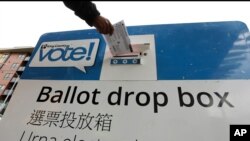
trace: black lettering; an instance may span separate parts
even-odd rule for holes
[[[134,92],[126,92],[125,95],[125,101],[124,105],[128,105],[129,96],[134,94]]]
[[[168,101],[168,97],[167,97],[166,93],[162,92],[154,92],[154,113],[158,113],[158,106],[162,106],[160,107],[167,105]],[[162,96],[163,98],[163,102],[161,103],[159,103],[158,98],[158,96]]]
[[[71,86],[69,86],[67,90],[66,95],[64,101],[64,103],[66,103],[71,89]]]
[[[121,97],[122,88],[121,85],[118,89],[118,93],[117,91],[113,91],[109,94],[108,99],[108,103],[111,105],[120,105]],[[117,96],[117,100],[113,102],[112,100],[112,96]]]
[[[137,104],[141,106],[145,106],[149,104],[150,100],[150,95],[149,97],[148,93],[144,92],[139,92],[136,96],[136,100]],[[146,96],[146,100],[143,104],[140,100],[140,97],[141,95],[145,95]]]
[[[55,141],[56,141],[56,138],[54,137],[49,138],[52,139]]]
[[[33,131],[32,131],[28,140],[29,141],[30,141],[31,138],[33,134]]]
[[[60,93],[57,95],[55,95],[51,97],[51,102],[53,103],[57,103],[55,102],[60,103],[63,93],[62,91],[58,90],[59,91],[55,91],[55,93]]]
[[[82,91],[82,92],[78,94],[77,100],[79,104],[83,104],[87,103],[89,99],[89,95],[88,91]],[[82,94],[85,94],[86,96],[85,100],[83,101],[80,100]]]
[[[23,131],[23,133],[21,137],[20,141],[22,141],[23,137],[25,133],[25,131]]]
[[[41,91],[38,97],[37,102],[44,102],[48,100],[49,98],[49,94],[52,90],[52,88],[50,87],[44,87],[46,86],[42,87]],[[46,97],[42,99],[42,96],[44,96]]]
[[[197,99],[199,104],[204,107],[211,107],[213,104],[213,100],[212,96],[208,93],[204,92],[200,92],[199,94],[198,92]],[[203,101],[202,103],[201,97],[202,95],[207,96],[209,101],[208,104],[205,104]]]
[[[39,137],[37,134],[35,137],[34,135],[32,141],[36,140],[34,139],[38,137]]]
[[[46,139],[43,141],[47,141],[47,137],[45,136],[41,136],[39,140],[40,141],[42,141],[42,139]]]
[[[194,99],[191,93],[187,92],[184,92],[182,93],[181,87],[178,87],[178,91],[179,95],[180,106],[183,107],[184,106],[189,107],[193,106],[194,102]],[[188,96],[190,100],[190,102],[188,103],[184,103],[183,98],[183,96]]]
[[[70,103],[72,104],[74,101],[75,94],[77,89],[77,86],[75,86],[71,97]],[[78,96],[79,98],[80,93]]]
[[[101,93],[100,92],[100,91],[97,90],[99,89],[95,89],[93,92],[93,97],[92,102],[95,106],[96,105],[100,103],[96,101],[96,95]]]
[[[221,99],[218,105],[218,107],[222,107],[222,106],[224,102],[228,104],[229,107],[234,107],[230,102],[226,100],[226,99],[229,94],[229,92],[225,92],[223,96],[223,98],[218,92],[214,92],[215,96],[216,95]]]

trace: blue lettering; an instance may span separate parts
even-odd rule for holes
[[[86,48],[82,47],[78,47],[76,48],[71,52],[70,56],[71,60],[76,61],[83,59],[85,56],[87,51]]]
[[[49,56],[48,55],[48,60],[54,62],[52,61],[57,61],[61,58],[63,57],[61,56],[65,56],[66,52],[61,48],[55,48],[57,49],[52,49],[48,52]],[[53,55],[52,54],[52,53],[55,54],[55,52],[58,52],[57,56]]]
[[[39,60],[40,62],[44,60],[49,54],[49,52],[44,55],[43,54],[43,48],[41,48],[39,54],[40,52],[39,56]]]
[[[70,54],[71,52],[70,51],[73,50],[73,48],[67,47],[65,48],[65,55],[64,56],[62,56],[62,59],[63,61],[66,61],[70,59]],[[69,55],[68,55],[69,54]],[[67,57],[68,56],[68,57]],[[66,57],[67,57],[67,58]]]
[[[86,59],[87,61],[91,60],[91,55],[94,47],[94,43],[92,42],[91,41],[90,45],[87,58]]]
[[[85,57],[87,61],[91,60],[91,56],[94,46],[95,43],[91,41],[90,46],[88,51],[85,47],[78,47],[72,48],[68,47],[64,48],[51,48],[49,51],[45,53],[44,50],[43,45],[41,48],[39,54],[39,60],[40,62],[44,60],[46,57],[49,61],[53,61],[52,62],[61,60],[64,61],[72,60],[73,61],[78,61],[84,59]]]

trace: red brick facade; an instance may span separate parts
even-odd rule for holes
[[[3,94],[4,90],[8,88],[9,84],[14,76],[18,76],[17,75],[16,73],[19,67],[22,66],[25,58],[28,54],[26,53],[0,53],[0,61],[1,66],[0,71],[0,97]],[[2,56],[3,59],[1,59]]]

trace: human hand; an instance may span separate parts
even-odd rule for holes
[[[99,33],[104,34],[108,34],[112,35],[114,30],[114,28],[112,24],[111,24],[109,20],[104,17],[100,16],[98,16],[94,19],[93,24],[93,26],[96,28]]]

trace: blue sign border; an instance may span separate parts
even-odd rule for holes
[[[223,22],[212,22],[196,23],[174,24],[151,25],[135,26],[131,26],[127,27],[129,35],[136,35],[153,34],[155,37],[157,72],[157,80],[200,80],[223,79],[250,79],[250,74],[249,59],[250,61],[249,48],[250,38],[243,36],[250,32],[249,31],[245,23],[238,21],[227,21]],[[31,61],[42,42],[69,40],[88,39],[99,38],[100,42],[96,60],[94,66],[86,67],[86,74],[74,67],[53,67],[55,68],[31,67],[27,66],[22,76],[22,79],[66,80],[99,80],[100,77],[106,44],[102,36],[93,29],[81,30],[61,32],[47,33],[41,36],[35,48],[31,57]]]

